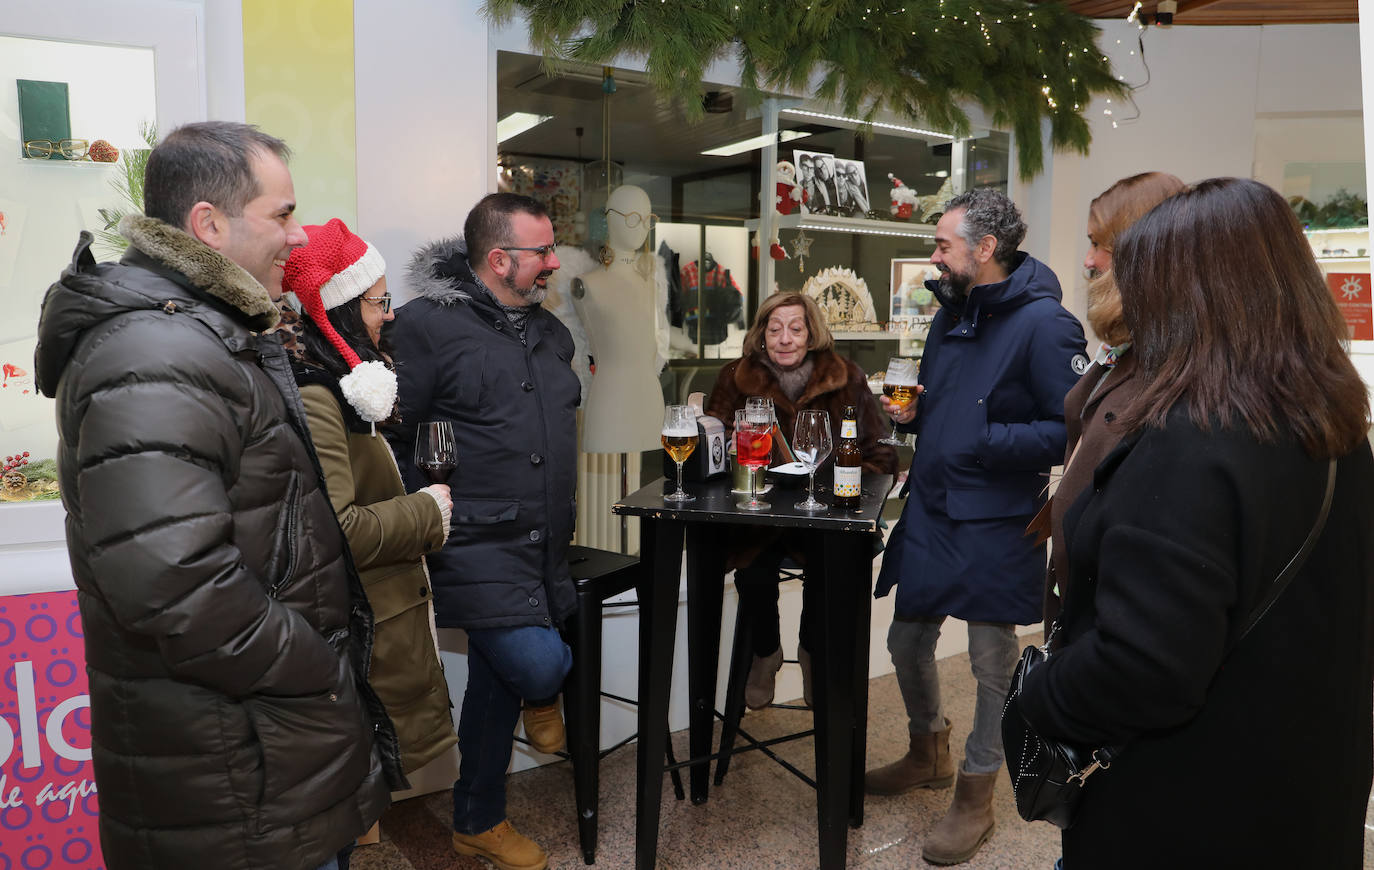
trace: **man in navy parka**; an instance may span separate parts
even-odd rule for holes
[[[868,792],[891,795],[919,787],[947,787],[956,777],[949,750],[950,725],[943,713],[933,651],[946,616],[968,621],[971,667],[978,684],[974,718],[951,808],[926,839],[924,858],[938,864],[968,861],[993,832],[992,789],[1003,759],[999,717],[1018,653],[1013,626],[1040,621],[1046,550],[1024,531],[1044,502],[1049,470],[1063,459],[1066,438],[1062,400],[1087,365],[1082,326],[1062,305],[1060,284],[1049,267],[1017,249],[1027,230],[1015,205],[1000,192],[979,188],[950,200],[937,227],[933,261],[942,276],[926,285],[942,303],[930,329],[920,367],[921,394],[915,404],[894,417],[903,429],[917,433],[906,507],[889,538],[875,595],[882,597],[896,587],[896,613],[887,639],[909,719],[910,751],[901,760],[866,774]]]

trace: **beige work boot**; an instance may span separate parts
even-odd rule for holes
[[[949,744],[951,724],[946,718],[943,730],[925,734],[911,735],[908,753],[896,762],[868,771],[865,775],[864,787],[867,793],[878,795],[898,795],[917,788],[945,788],[953,783],[955,768],[950,756]]]
[[[461,855],[485,858],[500,870],[545,870],[548,863],[548,856],[541,847],[515,830],[508,820],[504,820],[481,834],[467,835],[455,832],[452,837],[453,848]]]
[[[545,754],[552,754],[565,748],[565,726],[557,703],[541,707],[524,707],[522,715],[525,734],[531,745],[538,751]]]
[[[745,702],[748,709],[758,710],[767,707],[774,699],[776,684],[776,675],[783,663],[783,655],[781,647],[765,657],[754,656],[747,678],[744,693]]]
[[[959,864],[970,860],[993,833],[995,822],[992,801],[998,771],[984,774],[970,774],[961,769],[958,773],[952,804],[944,817],[936,824],[927,837],[922,852],[922,857],[929,863],[941,865]]]

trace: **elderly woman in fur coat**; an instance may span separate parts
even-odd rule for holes
[[[858,410],[858,437],[865,471],[894,474],[897,456],[893,447],[878,442],[886,429],[861,367],[835,353],[832,337],[816,301],[801,293],[777,293],[764,300],[745,338],[743,356],[723,367],[711,392],[706,412],[723,421],[730,431],[736,410],[744,408],[747,397],[760,396],[772,399],[780,430],[790,439],[799,410],[827,410],[836,440],[844,406],[852,405]],[[787,556],[799,561],[800,533],[776,531],[771,538],[761,538],[753,528],[748,538],[731,549],[730,564],[734,569],[741,619],[748,620],[753,657],[745,692],[746,705],[752,709],[761,709],[773,701],[776,677],[783,660],[780,642],[778,600],[778,567]],[[809,643],[812,627],[803,609],[798,651],[807,705],[812,699]]]

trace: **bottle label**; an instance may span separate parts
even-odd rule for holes
[[[838,497],[858,497],[860,493],[860,485],[862,470],[861,466],[843,466],[835,465],[834,470],[833,496]]]
[[[857,439],[857,428],[856,421],[847,419],[842,422],[840,437],[843,439]]]

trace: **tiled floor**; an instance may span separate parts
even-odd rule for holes
[[[677,801],[665,776],[657,867],[661,870],[751,870],[815,868],[817,844],[813,790],[756,751],[734,757],[726,780],[703,806]],[[491,865],[450,851],[451,800],[447,793],[398,802],[382,819],[382,843],[358,848],[351,863],[354,870],[482,870]],[[865,825],[849,832],[849,867],[867,869],[926,867],[920,856],[923,836],[944,812],[953,790],[923,790],[897,797],[868,797],[865,806]],[[570,764],[564,762],[511,775],[508,790],[509,816],[518,829],[539,841],[551,854],[550,867],[571,870],[584,866],[578,845]],[[1057,830],[1044,823],[1028,824],[1017,818],[1006,776],[998,780],[994,802],[998,825],[990,841],[964,868],[971,870],[1050,870],[1059,852]],[[602,761],[598,868],[633,867],[634,748],[631,744]],[[906,722],[895,679],[890,675],[871,680],[868,737],[869,767],[889,761],[905,752]],[[966,654],[940,661],[947,714],[954,722],[953,752],[958,759],[971,722],[974,688]],[[760,739],[808,727],[809,712],[772,709],[747,715],[743,726]],[[812,743],[807,739],[777,746],[774,750],[804,771],[812,773]],[[1374,815],[1366,826],[1365,868],[1374,868]],[[672,735],[678,757],[686,757],[686,732]],[[1040,642],[1038,634],[1023,638],[1024,642]]]
[[[659,870],[706,870],[815,867],[817,846],[814,791],[757,751],[735,756],[726,780],[703,806],[677,801],[665,776],[658,860]],[[357,849],[351,865],[356,870],[463,870],[488,866],[484,862],[456,856],[449,848],[450,797],[442,793],[397,803],[382,820],[382,843]],[[945,810],[953,790],[924,790],[898,797],[868,797],[864,826],[849,833],[850,868],[890,868],[920,866],[921,839]],[[511,822],[550,851],[552,869],[584,867],[578,845],[570,765],[565,762],[511,775],[507,792]],[[620,869],[634,865],[634,746],[625,747],[601,762],[601,820],[596,866]],[[1008,781],[1001,779],[996,790],[997,831],[967,868],[1032,868],[1050,870],[1058,851],[1057,831],[1046,824],[1023,824],[1015,814]],[[906,721],[894,676],[888,675],[870,682],[868,766],[893,760],[905,751]],[[954,753],[958,758],[971,721],[974,687],[966,654],[941,660],[947,713],[954,722]],[[809,727],[808,711],[772,709],[747,715],[743,726],[759,739]],[[813,771],[812,741],[805,739],[775,747],[778,754],[809,774]],[[672,736],[678,757],[686,756],[686,732]]]

